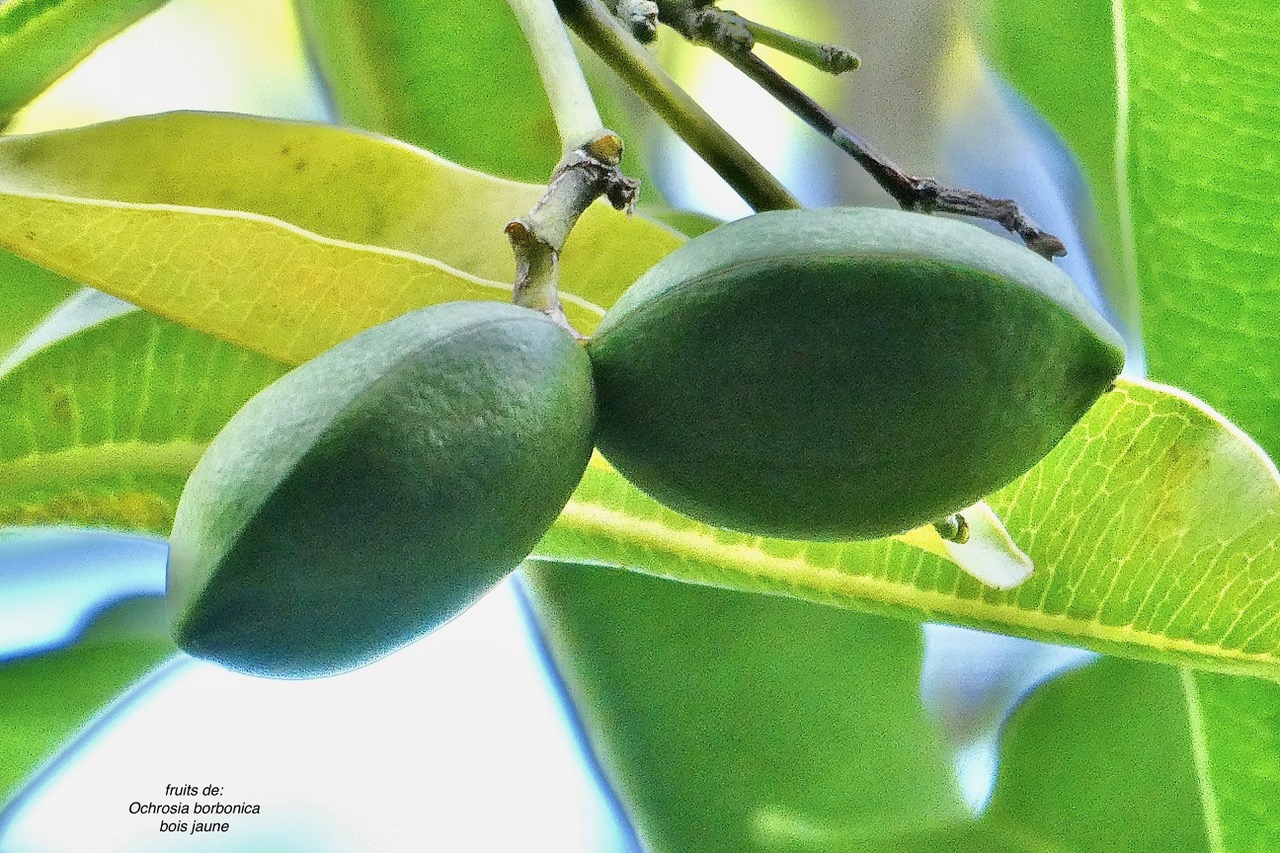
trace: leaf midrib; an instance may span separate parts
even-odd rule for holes
[[[790,591],[798,596],[825,603],[855,599],[898,613],[909,609],[922,614],[946,614],[946,620],[1003,630],[1016,625],[1030,634],[1059,642],[1090,640],[1131,656],[1134,646],[1149,650],[1152,658],[1168,661],[1171,657],[1223,672],[1254,675],[1280,681],[1280,657],[1269,653],[1250,653],[1185,638],[1176,638],[1127,626],[1116,626],[921,589],[911,585],[867,575],[856,575],[815,565],[798,556],[786,557],[768,554],[746,545],[726,544],[699,530],[674,529],[658,520],[641,519],[593,502],[571,499],[556,523],[556,527],[594,537],[606,536],[620,543],[675,555],[689,565],[714,561],[726,567],[725,575],[756,580],[744,586]],[[716,584],[714,577],[694,570],[675,579]]]
[[[109,441],[89,446],[79,446],[44,452],[39,451],[0,462],[0,489],[7,492],[23,489],[48,488],[52,482],[59,488],[87,485],[117,476],[135,476],[145,473],[186,477],[204,452],[208,442],[188,440],[172,440],[161,442],[130,441],[126,442]]]

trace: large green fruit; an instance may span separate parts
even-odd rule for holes
[[[963,508],[1024,473],[1056,444],[1108,386],[1123,365],[1123,343],[1056,267],[1009,240],[954,220],[865,208],[764,213],[717,228],[666,257],[635,283],[604,318],[590,347],[600,408],[599,448],[619,471],[663,503],[707,523],[762,535],[809,539],[865,538],[897,533]]]
[[[477,302],[442,305],[416,311],[362,333],[290,372],[249,401],[212,443],[194,471],[179,502],[171,542],[168,589],[174,639],[187,651],[237,670],[285,678],[324,675],[355,667],[394,650],[462,611],[519,564],[556,517],[581,477],[592,448],[594,399],[589,361],[580,343],[539,313],[510,305]]]

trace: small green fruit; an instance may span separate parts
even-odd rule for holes
[[[1081,297],[1066,274],[1019,245],[962,222],[908,213],[867,209],[823,209],[760,214],[715,229],[668,255],[630,288],[601,322],[589,349],[595,371],[600,415],[599,449],[621,473],[668,506],[707,523],[761,535],[809,539],[869,538],[901,532],[969,505],[1024,473],[1057,443],[1118,374],[1124,359],[1122,340]]]
[[[176,512],[168,571],[169,606],[175,639],[187,652],[241,671],[270,676],[301,677],[336,673],[378,658],[452,618],[498,582],[526,556],[563,507],[584,471],[593,444],[594,400],[589,360],[579,342],[539,313],[507,304],[459,302],[416,311],[364,332],[289,373],[250,400],[215,439],[191,475]]]

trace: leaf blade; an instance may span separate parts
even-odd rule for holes
[[[248,398],[287,370],[284,365],[178,325],[136,310],[91,324],[34,352],[0,377],[0,466],[0,524],[74,524],[167,534],[185,481],[208,441]]]
[[[211,325],[184,313],[185,295],[170,293],[187,277],[204,281],[206,289],[195,305],[229,300],[252,301],[253,285],[285,276],[272,268],[278,257],[298,256],[294,272],[315,281],[330,269],[334,277],[367,278],[378,286],[355,311],[332,317],[337,327],[322,329],[324,318],[309,318],[319,342],[282,357],[304,358],[374,323],[434,301],[461,298],[509,299],[515,261],[503,230],[509,220],[528,211],[545,188],[506,181],[466,169],[409,146],[369,134],[318,125],[206,113],[171,113],[31,136],[0,138],[0,245],[160,313],[226,336],[229,326]],[[584,214],[564,250],[561,272],[568,308],[584,333],[595,327],[601,305],[610,304],[640,273],[683,242],[673,231],[637,217],[625,218],[600,201]],[[227,339],[243,342],[299,332],[298,325],[261,331],[248,324]],[[263,241],[258,275],[246,278],[244,244]],[[114,263],[117,243],[134,244],[138,266],[128,271]],[[291,322],[304,318],[315,294],[302,289]],[[198,233],[211,227],[225,230],[220,241]],[[231,265],[238,275],[219,274],[219,265]],[[143,295],[140,277],[152,285]]]
[[[843,543],[805,543],[763,539],[705,527],[664,509],[597,462],[535,554],[550,559],[572,559],[620,566],[688,581],[791,596],[907,618],[942,621],[1097,649],[1124,655],[1280,679],[1280,635],[1277,628],[1276,563],[1259,557],[1274,549],[1273,520],[1280,511],[1280,484],[1275,469],[1246,437],[1185,395],[1143,383],[1121,382],[1042,463],[989,500],[1038,568],[1030,580],[1010,592],[985,588],[940,559],[892,540]],[[1161,498],[1141,491],[1152,472],[1171,477]],[[1119,540],[1130,543],[1129,558],[1114,562],[1106,547]],[[1119,496],[1113,501],[1094,501],[1092,488]],[[1176,595],[1193,587],[1197,595],[1187,607]],[[1169,575],[1170,567],[1191,565],[1189,576]],[[1139,579],[1152,582],[1153,596],[1144,595]],[[1234,547],[1214,547],[1220,535]]]
[[[649,848],[666,853],[792,849],[889,849],[904,825],[946,825],[965,814],[940,739],[922,707],[918,689],[922,644],[919,627],[795,601],[708,588],[588,566],[529,563],[523,571],[544,636],[588,732]]]

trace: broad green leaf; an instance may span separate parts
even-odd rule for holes
[[[968,843],[955,848],[975,851],[1007,848],[986,846],[999,837],[1037,839],[1044,849],[1060,848],[1119,853],[1170,851],[1207,851],[1207,841],[1191,748],[1191,730],[1176,668],[1103,658],[1099,663],[1061,677],[1036,691],[1005,725],[995,792]],[[1029,845],[1013,844],[1007,849],[1024,851]]]
[[[247,399],[286,370],[284,365],[190,329],[136,310],[97,322],[90,316],[87,327],[39,349],[0,377],[0,525],[72,524],[167,534],[185,480],[208,442]]]
[[[461,298],[508,300],[515,266],[503,229],[508,220],[528,211],[544,188],[495,179],[391,140],[330,127],[227,115],[177,113],[52,133],[0,139],[0,246],[163,315],[284,360],[301,361],[373,324],[430,303]],[[626,218],[600,201],[582,217],[563,253],[561,272],[568,312],[581,331],[590,332],[601,314],[598,304],[610,304],[640,273],[682,242],[672,231],[636,217]]]
[[[1024,853],[1028,851],[1083,850],[1100,853],[1165,853],[1228,853],[1272,850],[1280,840],[1280,826],[1271,807],[1280,773],[1275,727],[1280,711],[1280,685],[1267,681],[1105,658],[1086,668],[1064,676],[1035,691],[1010,718],[1003,733],[998,775],[992,799],[979,819],[903,844],[898,853]]]
[[[992,12],[992,52],[998,64],[1052,121],[1079,155],[1099,201],[1104,221],[1139,290],[1148,364],[1153,378],[1187,388],[1239,424],[1275,457],[1280,456],[1280,366],[1274,357],[1280,318],[1280,256],[1275,237],[1280,218],[1275,199],[1280,180],[1280,119],[1274,107],[1280,95],[1280,5],[1261,0],[1231,6],[1139,0],[1088,3],[1050,8],[999,0]]]
[[[1143,321],[1150,374],[1160,381],[1173,382],[1203,397],[1257,439],[1276,459],[1280,456],[1280,364],[1274,356],[1280,337],[1280,212],[1276,202],[1280,176],[1280,111],[1280,5],[1264,0],[1232,5],[1126,0],[1122,5],[1127,76],[1120,107],[1128,132],[1122,151],[1131,224],[1135,268],[1143,299]]]
[[[165,0],[9,0],[0,4],[0,129],[10,120],[15,112],[53,83],[101,43],[164,4]]]
[[[436,151],[443,156],[491,173],[538,182],[547,179],[560,156],[560,140],[528,46],[506,0],[478,0],[453,5],[420,0],[300,0],[296,6],[313,54],[340,115],[348,122]]]
[[[45,316],[77,289],[74,284],[53,273],[0,249],[0,352],[0,362],[4,359],[16,344]]]
[[[1013,591],[986,588],[943,560],[894,540],[841,543],[810,543],[763,539],[701,526],[660,506],[601,463],[593,464],[562,516],[534,552],[537,557],[620,566],[692,582],[787,595],[880,613],[966,625],[1149,659],[1280,679],[1280,566],[1274,558],[1280,509],[1280,475],[1252,442],[1197,401],[1171,389],[1126,380],[1104,397],[1044,461],[988,500],[1037,567],[1031,578]]]
[[[282,222],[255,215],[161,205],[147,205],[0,192],[0,242],[42,265],[213,336],[288,363],[302,362],[367,328],[423,306],[462,299],[509,299],[510,286],[467,275],[437,262],[405,253],[331,240]],[[590,328],[603,312],[588,303],[566,301],[566,314],[582,327]]]
[[[1138,324],[1139,312],[1130,283],[1125,282],[1120,264],[1123,251],[1115,155],[1117,101],[1115,49],[1111,1],[1089,0],[1067,4],[1031,4],[1014,0],[992,0],[986,11],[982,44],[987,57],[1068,142],[1090,187],[1098,216],[1096,233],[1085,234],[1101,273],[1103,287],[1114,307],[1128,324]],[[1087,228],[1094,223],[1083,221],[1081,226]]]
[[[1280,686],[1262,681],[1201,672],[1182,671],[1183,694],[1192,728],[1191,744],[1205,822],[1213,851],[1260,851],[1276,849],[1280,842],[1280,816],[1273,807],[1280,784]]]
[[[741,853],[770,850],[893,850],[892,840],[907,827],[919,830],[960,821],[966,813],[941,743],[922,706],[918,689],[923,642],[918,626],[775,597],[744,594],[593,567],[530,562],[523,569],[548,646],[584,724],[589,739],[649,849],[657,853]]]
[[[168,636],[162,603],[154,599],[137,599],[118,605],[103,615],[73,644],[59,650],[22,659],[0,663],[0,799],[0,803],[12,795],[27,776],[56,753],[58,747],[94,717],[111,699],[176,650]]]

